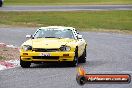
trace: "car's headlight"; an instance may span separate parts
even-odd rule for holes
[[[22,48],[24,51],[32,50],[32,46],[28,45],[23,45]]]
[[[62,45],[60,48],[61,51],[70,51],[71,47],[70,46]]]

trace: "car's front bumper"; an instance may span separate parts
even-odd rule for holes
[[[75,53],[73,52],[20,52],[20,54],[21,60],[25,61],[38,62],[51,62],[58,61],[56,62],[61,61],[59,62],[64,61],[73,61],[74,59]]]

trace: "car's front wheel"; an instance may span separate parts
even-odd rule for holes
[[[22,61],[20,58],[20,64],[22,68],[29,68],[31,64],[30,62]]]
[[[0,1],[0,7],[2,7],[3,3],[4,2]]]
[[[78,64],[78,49],[76,47],[74,59],[72,62],[72,66],[76,67]]]
[[[85,63],[86,61],[86,55],[87,57],[86,53],[87,55],[86,49],[86,47],[82,55],[79,60],[80,63]]]

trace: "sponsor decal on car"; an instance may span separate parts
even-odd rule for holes
[[[40,56],[51,56],[50,53],[41,53]]]

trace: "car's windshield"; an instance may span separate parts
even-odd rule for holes
[[[49,29],[51,30],[45,29],[41,29],[39,30],[38,30],[36,34],[35,33],[34,38],[74,38],[72,31],[68,29],[60,30],[55,30]]]

